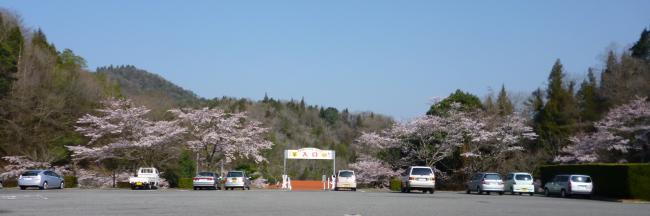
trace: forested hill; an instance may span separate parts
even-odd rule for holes
[[[96,74],[105,76],[109,80],[119,85],[120,91],[124,96],[136,100],[145,105],[157,107],[163,107],[167,108],[179,106],[184,106],[198,103],[200,99],[195,93],[178,86],[158,75],[135,67],[131,65],[115,66],[97,67]]]

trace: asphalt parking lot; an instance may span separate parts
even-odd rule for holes
[[[307,191],[295,191],[291,192],[267,190],[204,191],[178,190],[173,189],[145,191],[117,190],[94,190],[72,189],[39,191],[35,190],[0,189],[0,215],[7,215],[315,215],[399,215],[403,216],[426,215],[448,216],[453,215],[564,215],[628,215],[633,216],[648,215],[650,211],[650,204],[635,204],[582,199],[534,196],[504,195],[468,195],[463,192],[446,192],[438,191],[434,194],[383,192],[345,191],[331,192]]]

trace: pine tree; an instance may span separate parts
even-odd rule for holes
[[[575,125],[575,117],[574,110],[576,110],[573,103],[573,95],[571,95],[571,84],[565,86],[563,81],[565,74],[559,58],[555,63],[548,78],[548,86],[546,92],[547,100],[544,106],[538,114],[536,119],[535,130],[540,137],[539,141],[542,147],[552,155],[555,156],[558,152],[566,143],[569,135]]]
[[[581,121],[586,122],[592,122],[598,120],[601,112],[598,96],[596,91],[598,87],[597,88],[596,78],[591,67],[588,72],[588,77],[582,83],[580,89],[577,94],[578,102],[580,110],[580,115]]]
[[[644,29],[641,34],[639,40],[630,48],[631,54],[634,57],[642,59],[646,61],[650,62],[650,31],[647,30],[649,29]]]
[[[497,100],[497,107],[499,115],[504,116],[512,114],[514,110],[514,107],[506,92],[505,87],[503,84],[502,87],[499,93]]]
[[[4,40],[0,41],[0,99],[4,98],[8,94],[11,89],[12,84],[16,79],[15,75],[18,71],[18,65],[20,58],[24,42],[23,41],[24,39],[21,32],[20,28],[18,26],[14,26],[9,29],[7,37]],[[1,19],[0,23],[3,22]],[[0,13],[0,18],[2,15]]]

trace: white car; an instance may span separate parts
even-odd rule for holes
[[[220,187],[222,178],[217,174],[213,172],[199,172],[193,179],[193,189],[196,190],[203,188],[218,190],[222,189]]]
[[[591,177],[586,175],[575,175],[559,175],[555,176],[553,180],[545,184],[544,188],[545,196],[549,196],[552,194],[558,194],[562,197],[568,197],[572,195],[583,195],[589,198],[592,194],[593,187],[593,183]]]
[[[356,185],[357,187],[356,181],[356,177],[354,171],[350,170],[339,170],[336,179],[335,186],[334,190],[337,191],[344,188],[349,189],[353,191],[356,191]]]
[[[139,168],[136,176],[134,177],[130,177],[129,180],[130,185],[133,190],[140,188],[145,189],[155,189],[159,187],[159,173],[157,169],[152,167],[145,167],[143,168]]]
[[[411,166],[402,173],[401,178],[401,191],[408,193],[412,190],[419,190],[423,193],[430,192],[432,195],[435,191],[435,175],[433,171],[430,167],[422,166]]]
[[[234,190],[234,188],[241,188],[244,190],[250,190],[251,180],[251,178],[247,176],[245,172],[244,171],[240,171],[234,170],[235,171],[230,171],[227,173],[226,180],[224,186],[225,190]]]
[[[533,183],[533,178],[531,174],[523,172],[515,172],[507,174],[504,184],[504,191],[509,192],[512,194],[518,193],[520,195],[527,192],[531,196],[533,196],[535,191],[535,187]]]

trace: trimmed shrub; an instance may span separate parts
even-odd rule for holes
[[[18,187],[18,183],[17,180],[13,179],[9,180],[4,180],[2,183],[4,188],[7,188]]]
[[[564,174],[584,174],[592,177],[594,186],[593,193],[601,196],[625,198],[634,198],[650,200],[650,187],[647,182],[650,182],[650,164],[618,164],[598,163],[596,164],[555,165],[544,166],[540,167],[541,178],[543,186],[547,182],[552,180],[555,175]]]
[[[64,176],[64,187],[67,188],[73,188],[77,187],[78,183],[77,181],[77,177],[75,176]]]
[[[116,182],[116,187],[119,188],[130,188],[130,182]]]
[[[390,190],[393,191],[401,191],[401,180],[399,179],[391,179],[390,182]]]
[[[191,178],[179,178],[178,183],[178,188],[189,189],[193,188],[193,179]]]

